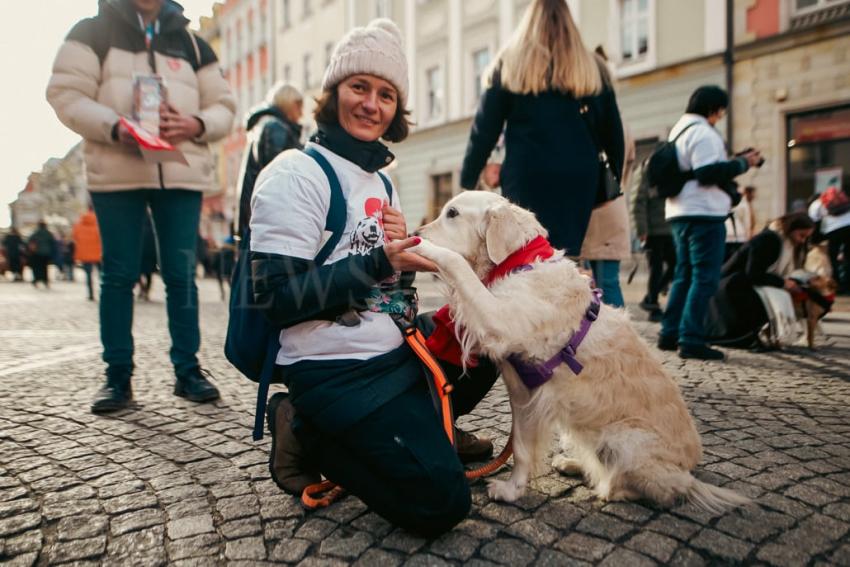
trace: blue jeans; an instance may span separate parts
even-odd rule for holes
[[[170,358],[178,374],[198,366],[197,354],[200,343],[197,290],[195,282],[195,256],[202,197],[201,192],[184,190],[139,189],[91,194],[102,242],[102,263],[100,307],[101,341],[104,348],[103,359],[109,370],[132,368],[134,347],[132,333],[134,299],[133,290],[140,276],[143,241],[143,226],[149,206],[153,219],[162,278],[165,284],[169,331],[172,343]]]
[[[704,321],[710,299],[717,292],[725,249],[725,239],[726,233],[723,219],[713,220],[701,220],[671,220],[671,225],[676,251],[676,269],[662,323],[661,336],[667,338],[677,338],[680,344],[691,346],[705,345]]]
[[[589,262],[596,285],[602,290],[603,294],[602,299],[603,303],[616,307],[624,307],[624,301],[619,280],[620,260],[590,260]]]

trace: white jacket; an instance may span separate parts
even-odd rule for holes
[[[822,221],[821,226],[821,233],[827,235],[839,229],[850,226],[850,211],[844,213],[840,215],[834,216],[828,214],[826,208],[822,203],[820,197],[811,203],[808,210],[808,214],[810,218],[815,221]]]
[[[695,114],[684,114],[669,133],[668,140],[672,141],[684,128],[693,123],[697,124],[687,130],[676,142],[676,146],[679,166],[682,171],[687,171],[728,159],[724,142],[720,134],[703,116]],[[666,199],[665,218],[669,220],[679,217],[713,217],[724,218],[730,213],[731,199],[723,190],[716,186],[701,186],[695,178],[686,182],[677,197]]]

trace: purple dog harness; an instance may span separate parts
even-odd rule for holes
[[[593,322],[598,318],[601,302],[602,290],[593,288],[591,304],[587,309],[579,328],[573,335],[567,345],[546,362],[541,364],[536,364],[524,361],[519,355],[513,354],[508,356],[508,360],[517,372],[520,378],[526,387],[532,390],[542,385],[552,378],[554,370],[563,363],[567,364],[574,374],[579,375],[583,367],[576,358],[577,349],[586,336]],[[523,266],[519,268],[531,269],[531,266]]]

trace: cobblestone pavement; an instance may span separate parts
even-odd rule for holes
[[[297,500],[280,492],[267,476],[268,439],[256,444],[250,439],[255,388],[227,365],[221,353],[226,311],[212,282],[202,283],[203,362],[216,376],[224,398],[213,405],[195,405],[171,395],[173,377],[167,359],[168,340],[162,299],[136,306],[136,407],[111,417],[95,417],[88,412],[90,398],[102,379],[96,305],[85,301],[81,284],[56,284],[51,292],[34,290],[27,284],[0,284],[0,564],[212,565],[281,562],[308,565],[575,565],[703,565],[707,564],[850,565],[850,313],[837,313],[826,325],[832,344],[815,353],[796,351],[769,355],[734,351],[726,364],[693,362],[666,355],[664,364],[678,378],[704,438],[705,457],[696,474],[703,480],[735,488],[755,499],[754,507],[714,517],[685,505],[667,511],[641,504],[600,504],[580,481],[551,473],[537,479],[529,493],[514,506],[489,501],[483,481],[473,484],[474,506],[471,516],[450,533],[430,542],[394,529],[351,496],[325,510],[305,514]],[[462,425],[504,443],[511,422],[504,391],[500,385]],[[636,321],[646,339],[653,340],[658,326]]]

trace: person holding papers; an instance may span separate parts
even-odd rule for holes
[[[212,186],[214,169],[208,143],[224,137],[230,131],[236,103],[210,46],[189,31],[181,6],[172,0],[100,0],[98,15],[81,20],[72,28],[58,52],[47,89],[47,99],[63,124],[84,137],[87,178],[103,244],[100,320],[106,378],[90,409],[98,414],[126,408],[132,399],[133,347],[132,326],[134,286],[139,277],[143,229],[148,208],[151,212],[158,243],[159,262],[167,294],[167,307],[172,345],[169,353],[176,373],[175,394],[199,403],[219,399],[219,393],[196,357],[200,342],[197,293],[194,277],[194,259],[203,191]],[[162,154],[150,150],[152,137],[164,142]]]

